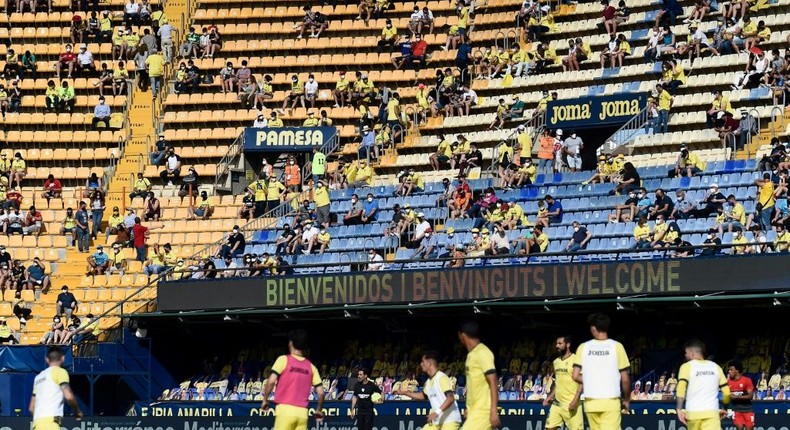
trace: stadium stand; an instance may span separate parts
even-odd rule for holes
[[[86,43],[96,69],[105,63],[125,82],[115,53],[135,44],[147,26],[131,25],[132,35],[99,38],[118,34],[124,20],[137,20],[121,1],[102,3],[114,19],[94,35],[90,16],[56,0],[53,12],[9,12],[0,34],[9,44],[0,48],[9,90],[27,51],[36,56],[37,74],[20,79],[21,100],[15,113],[11,94],[4,123],[8,157],[19,151],[28,164],[21,188],[23,211],[32,201],[42,213],[42,235],[0,236],[13,258],[25,261],[39,255],[48,263],[53,291],[36,300],[31,290],[23,290],[20,297],[33,311],[23,327],[14,319],[23,343],[38,343],[55,313],[55,291],[68,284],[80,305],[78,314],[100,315],[155,278],[147,276],[168,267],[226,267],[226,259],[201,260],[218,255],[234,226],[241,226],[246,239],[240,254],[255,254],[253,264],[294,266],[316,263],[367,262],[371,248],[385,260],[381,268],[402,269],[442,266],[441,260],[386,264],[415,257],[414,232],[422,212],[444,254],[451,228],[466,257],[484,256],[483,236],[501,219],[475,211],[459,218],[437,202],[444,192],[443,178],[453,181],[464,168],[474,198],[491,186],[497,199],[522,208],[525,218],[506,229],[510,253],[517,238],[526,236],[525,247],[536,241],[538,253],[562,253],[574,235],[573,222],[578,220],[593,236],[582,259],[615,258],[603,251],[645,246],[635,231],[638,217],[614,224],[607,219],[628,196],[612,194],[613,184],[588,184],[593,163],[585,160],[586,171],[551,170],[535,175],[530,186],[504,189],[496,171],[507,142],[539,159],[540,137],[546,128],[546,103],[554,91],[559,101],[599,95],[651,94],[660,81],[672,90],[672,108],[663,108],[669,93],[655,92],[652,104],[602,144],[600,154],[627,154],[623,159],[635,165],[652,206],[659,187],[672,198],[682,188],[687,201],[705,201],[713,183],[724,197],[731,195],[744,206],[743,228],[762,223],[761,233],[746,231],[744,240],[770,243],[773,250],[787,250],[784,228],[767,224],[787,220],[786,206],[779,219],[761,222],[756,214],[764,170],[776,170],[776,199],[783,202],[781,166],[759,163],[779,148],[770,141],[788,134],[783,78],[789,70],[783,56],[772,54],[789,38],[787,0],[758,3],[748,12],[751,22],[726,23],[723,32],[716,26],[723,13],[716,11],[693,26],[683,23],[675,17],[659,41],[663,61],[649,61],[652,27],[660,21],[661,3],[644,0],[629,2],[616,31],[626,43],[610,42],[601,25],[599,4],[544,4],[499,0],[471,4],[419,3],[431,10],[433,33],[422,30],[429,54],[425,67],[394,71],[392,60],[401,46],[385,39],[411,33],[413,4],[394,4],[374,20],[357,19],[357,5],[318,6],[307,2],[266,1],[262,6],[242,1],[152,5],[157,28],[169,21],[174,30],[171,43],[152,42],[174,60],[165,68],[161,91],[151,98],[144,79],[132,85],[132,79],[153,71],[125,58],[129,81],[124,94],[102,87],[112,113],[106,125],[95,129],[91,111],[99,102],[97,74],[64,79],[75,91],[73,112],[47,112],[47,82],[55,77],[54,68],[72,57],[62,55],[66,43]],[[305,174],[292,190],[275,200],[284,206],[247,226],[239,216],[245,198],[218,183],[239,151],[239,134],[258,120],[259,112],[288,126],[313,125],[312,118],[329,118],[338,129],[339,146],[326,156],[331,222],[310,246],[309,241],[277,261],[266,262],[264,253],[274,258],[284,224],[296,227],[298,219],[283,212],[297,212],[300,201],[308,200],[315,214],[316,186]],[[122,274],[86,276],[86,254],[74,249],[60,232],[65,209],[90,198],[90,173],[101,179],[107,207],[117,206],[122,217],[130,207],[139,215],[151,211],[149,244],[171,245],[171,252],[145,267],[133,246],[121,250],[128,267]],[[678,240],[693,248],[713,239],[729,245],[735,239],[725,218],[715,221],[716,211],[703,208],[692,217],[677,219]],[[445,137],[449,146],[458,134],[481,150],[481,159],[469,164],[459,154],[470,150],[460,141],[458,166],[441,160],[431,169],[429,160]],[[342,225],[354,192],[362,200],[371,193],[380,211],[375,221],[362,225]],[[517,44],[528,57],[530,74],[490,76],[499,62],[520,63],[497,48],[513,50]],[[700,172],[691,177],[668,178],[682,145],[699,159]],[[312,74],[318,84],[314,100],[290,110],[281,109],[293,90],[303,88]],[[260,102],[238,97],[258,91],[250,83],[229,91],[227,82],[245,61],[260,90]],[[342,70],[361,102],[336,107],[333,93]],[[562,219],[542,222],[537,204],[549,195],[563,204]],[[43,199],[41,183],[51,174],[63,183],[63,199]],[[169,177],[156,153],[172,145],[181,176]],[[500,263],[569,262],[567,254],[503,259]],[[123,312],[148,308],[155,293],[149,287],[124,306]],[[359,156],[366,125],[372,132],[381,157]],[[459,33],[469,36],[468,68],[456,71]],[[308,6],[309,21],[324,29],[319,37],[296,37],[305,15]],[[331,267],[292,267],[279,273],[353,270],[351,264]],[[382,92],[392,100],[398,92],[400,112],[381,114]],[[750,140],[733,152],[733,143],[740,140],[731,123],[748,126]],[[662,258],[668,250],[647,250],[618,258]],[[599,67],[612,52],[624,52],[621,67]],[[396,204],[415,221],[391,226]],[[272,163],[274,177],[281,177],[289,154],[282,154]],[[13,316],[13,294],[6,291],[0,316]],[[544,222],[545,246],[526,227]],[[358,158],[369,161],[374,173],[367,177],[359,175]],[[702,55],[695,55],[695,27],[704,33]],[[757,46],[730,54],[728,40]],[[121,310],[116,307],[100,326],[113,327]],[[420,190],[398,193],[405,176]],[[112,244],[99,232],[88,248]],[[521,161],[510,154],[505,165],[522,170]],[[568,49],[567,39],[581,39],[581,48]],[[464,111],[464,94],[477,103]],[[729,124],[718,116],[725,110],[733,115]],[[498,100],[523,103],[515,110]],[[752,66],[766,69],[742,76]],[[720,237],[704,237],[713,227]],[[144,197],[149,188],[158,203]],[[657,229],[653,219],[647,222],[651,233]],[[578,66],[562,63],[572,57]],[[441,92],[452,86],[456,95]],[[669,112],[664,126],[661,111]],[[469,259],[468,266],[484,263]]]

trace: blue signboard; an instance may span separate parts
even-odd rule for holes
[[[250,402],[236,401],[169,401],[153,403],[136,402],[131,413],[140,417],[241,417],[258,416],[262,414],[259,401]],[[429,402],[409,401],[387,401],[375,408],[376,415],[381,417],[390,416],[400,417],[425,416],[430,410]],[[499,403],[500,416],[545,417],[548,413],[549,407],[543,406],[542,401],[504,401]],[[676,415],[676,403],[665,401],[635,401],[630,404],[631,415],[641,416]],[[781,415],[786,416],[790,414],[790,404],[783,401],[755,401],[754,406],[755,413],[759,416],[766,415]],[[324,405],[324,410],[327,417],[347,417],[351,410],[351,401],[327,401]],[[459,406],[463,411],[465,404],[459,401]],[[310,408],[315,408],[315,403],[311,402]],[[272,414],[272,410],[264,414]]]
[[[314,148],[319,148],[327,143],[336,136],[338,130],[334,127],[280,127],[278,128],[247,128],[244,130],[243,141],[244,152],[305,152],[310,151]]]
[[[646,107],[646,95],[642,93],[628,93],[608,96],[592,97],[586,97],[570,100],[548,101],[546,113],[546,126],[551,129],[562,128],[580,128],[606,125],[621,124],[626,122],[639,113]]]

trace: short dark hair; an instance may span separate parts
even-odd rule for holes
[[[611,320],[609,316],[603,313],[593,313],[588,317],[587,321],[589,326],[594,327],[600,332],[607,333],[611,324]]]
[[[476,321],[472,320],[467,320],[461,324],[458,331],[466,335],[471,338],[476,339],[480,339],[480,329],[479,325]]]
[[[438,358],[438,354],[436,351],[430,350],[429,351],[425,351],[422,355],[423,358],[429,360],[433,360],[437,362],[439,361]]]
[[[305,330],[301,329],[296,329],[288,332],[288,339],[292,344],[295,349],[300,350],[305,349],[307,342],[307,334]]]
[[[370,374],[369,370],[367,368],[363,367],[359,367],[358,370],[358,372],[362,372],[365,376],[369,376]]]
[[[60,359],[64,354],[62,349],[58,346],[51,346],[47,348],[47,354],[46,356],[49,361],[56,361]]]
[[[733,360],[729,362],[729,367],[733,367],[738,373],[743,373],[743,363],[739,360]]]
[[[563,339],[563,341],[569,344],[573,344],[573,340],[571,335],[567,334],[563,335],[561,335],[557,337]]]
[[[695,349],[699,351],[702,355],[705,355],[706,351],[706,346],[704,342],[698,339],[691,339],[684,344],[684,349]]]

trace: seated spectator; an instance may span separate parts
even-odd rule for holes
[[[117,66],[113,70],[113,76],[112,85],[113,95],[120,95],[127,91],[126,85],[129,80],[129,73],[123,61],[119,61]]]
[[[153,249],[153,256],[148,260],[144,266],[144,273],[149,276],[163,273],[175,266],[177,259],[173,252],[170,244],[166,243],[161,250],[158,244],[154,244]]]
[[[663,189],[660,188],[655,191],[655,199],[653,203],[649,208],[647,216],[648,220],[656,220],[660,214],[665,220],[672,214],[674,207],[674,203],[669,196],[668,197]]]
[[[133,190],[130,194],[130,199],[134,200],[133,199],[137,197],[141,197],[145,199],[151,192],[152,186],[150,182],[147,178],[144,178],[142,173],[137,173],[137,179],[134,184]]]
[[[32,264],[25,269],[25,278],[28,288],[32,288],[34,291],[34,296],[37,301],[40,297],[41,293],[48,294],[50,287],[50,276],[46,274],[46,267],[39,257],[35,257]]]
[[[76,67],[76,71],[78,71],[81,76],[93,76],[96,72],[96,67],[95,69],[93,54],[87,49],[87,45],[83,43],[80,46],[80,51],[77,56]]]
[[[5,315],[0,318],[0,344],[19,344],[16,331],[11,328],[7,325],[7,321]]]
[[[61,79],[61,73],[64,69],[68,71],[67,78],[71,79],[75,68],[77,56],[72,51],[72,45],[68,43],[65,47],[65,51],[59,55],[58,61],[56,65],[56,75],[58,79]]]
[[[86,275],[89,276],[101,275],[105,273],[110,266],[110,262],[109,257],[104,251],[102,245],[97,245],[95,253],[87,257],[88,266]]]
[[[748,241],[744,235],[741,228],[736,228],[733,234],[732,245],[734,245],[731,253],[734,255],[749,254],[753,252],[754,248],[748,245]]]
[[[647,249],[651,247],[651,243],[650,239],[652,234],[646,218],[642,217],[638,220],[636,227],[635,227],[633,232],[633,236],[635,240],[635,243],[632,247],[632,249]]]
[[[368,224],[377,220],[379,208],[379,203],[377,199],[375,199],[372,193],[367,193],[366,200],[363,204],[364,210],[360,221],[364,224]]]
[[[24,215],[20,213],[19,207],[14,207],[11,211],[10,207],[5,222],[6,223],[5,230],[6,234],[10,236],[10,235],[17,234],[24,235]]]
[[[511,254],[510,243],[506,234],[506,230],[499,224],[495,224],[493,227],[493,233],[489,239],[489,248],[485,250],[486,255],[506,255]]]
[[[641,180],[639,173],[631,162],[627,162],[623,165],[621,177],[614,190],[609,192],[610,195],[631,193],[630,192],[640,188]]]
[[[721,240],[717,236],[717,229],[710,229],[705,240],[701,245],[702,249],[699,255],[702,256],[713,256],[717,255],[721,253],[721,248],[717,247],[721,245]]]
[[[172,147],[168,150],[168,154],[165,158],[165,169],[160,172],[160,178],[162,179],[163,185],[177,185],[180,179],[181,157],[176,154]]]
[[[737,128],[734,128],[732,132],[734,136],[738,139],[736,143],[736,151],[741,151],[748,145],[751,143],[753,137],[758,136],[759,133],[757,120],[751,114],[747,109],[741,109],[741,118],[738,123]]]
[[[114,205],[111,216],[109,218],[105,232],[105,243],[109,243],[109,237],[118,233],[119,229],[125,227],[124,222],[124,217],[120,215],[119,207]]]
[[[62,291],[58,296],[56,302],[56,315],[60,316],[65,314],[66,318],[70,319],[72,315],[77,310],[78,303],[74,295],[69,290],[68,286],[64,285],[61,290]]]
[[[415,231],[415,237],[412,242],[418,242],[418,245],[411,257],[411,259],[417,258],[425,260],[436,258],[438,255],[438,240],[433,234],[433,230],[429,227],[425,228],[420,237],[417,237],[416,230]],[[424,214],[420,213],[418,216],[421,222],[428,223],[424,219]]]
[[[391,19],[386,19],[385,23],[385,27],[382,29],[380,39],[377,44],[377,52],[381,53],[387,48],[392,51],[397,40],[398,31],[393,25]]]
[[[199,207],[195,207],[192,199],[190,197],[190,205],[188,208],[188,219],[194,220],[198,217],[203,220],[209,219],[214,213],[214,208],[211,204],[209,197],[206,191],[201,191],[200,196],[201,200],[198,206]]]
[[[189,166],[187,173],[182,179],[179,188],[178,196],[183,197],[196,195],[199,185],[199,178],[194,166]]]
[[[154,144],[154,146],[149,154],[149,158],[151,162],[151,164],[157,166],[162,164],[168,154],[168,145],[164,133],[159,133],[157,140]]]
[[[244,234],[240,232],[238,225],[234,225],[231,233],[227,236],[225,244],[223,244],[216,256],[217,258],[231,256],[229,257],[235,258],[243,255],[244,249],[246,245],[246,240]]]
[[[331,235],[328,233],[326,225],[321,225],[318,233],[312,236],[309,241],[306,249],[301,252],[304,254],[311,254],[316,247],[319,251],[319,255],[323,255],[323,254],[328,247],[330,243],[331,239]]]
[[[62,342],[67,343],[71,339],[74,344],[80,344],[80,343],[97,339],[101,332],[99,328],[99,320],[94,320],[93,314],[88,313],[85,317],[71,334],[71,336],[67,336]]]
[[[679,238],[679,233],[676,228],[677,224],[675,223],[667,224],[663,215],[658,215],[656,218],[656,223],[651,236],[650,248],[659,249],[666,248],[674,245]]]
[[[65,113],[63,112],[73,113],[76,104],[74,88],[68,85],[68,81],[62,81],[61,86],[58,90],[57,101],[56,109],[58,113]]]
[[[245,189],[245,194],[242,199],[242,203],[238,210],[237,217],[241,219],[249,220],[253,215],[255,208],[255,197],[254,193],[250,188]]]
[[[694,216],[698,218],[705,218],[713,214],[717,213],[719,209],[721,209],[723,205],[727,200],[724,195],[720,192],[717,184],[713,183],[710,186],[704,198],[700,203],[706,205],[702,208],[694,211]]]
[[[536,224],[531,231],[527,230],[522,238],[517,239],[513,244],[513,247],[517,255],[531,255],[545,253],[549,244],[549,237],[544,231],[543,225]]]
[[[151,220],[158,221],[161,216],[161,204],[153,192],[150,192],[146,201],[143,216],[143,220],[147,221]]]
[[[21,297],[21,291],[15,292],[13,307],[12,310],[13,315],[17,317],[19,321],[20,325],[20,330],[24,331],[26,328],[26,322],[31,318],[32,310],[28,304]]]
[[[99,73],[99,77],[93,84],[94,87],[98,88],[99,94],[101,96],[103,96],[104,88],[107,87],[112,87],[113,79],[113,70],[110,70],[106,62],[103,62],[100,67]]]
[[[38,236],[41,234],[43,218],[41,212],[36,209],[35,206],[30,206],[28,211],[25,216],[23,227],[23,235],[37,234],[35,235]]]
[[[44,191],[40,196],[48,201],[54,198],[61,198],[62,194],[62,186],[60,181],[55,178],[53,174],[49,174],[44,184]]]
[[[592,238],[592,233],[588,231],[585,227],[581,226],[578,221],[574,221],[572,225],[574,232],[571,238],[565,248],[566,252],[576,252],[580,250],[586,250],[587,245]]]
[[[94,114],[92,120],[92,128],[97,129],[99,123],[103,123],[105,128],[109,127],[111,111],[110,107],[105,103],[105,96],[99,96],[99,100],[98,104],[94,107]]]

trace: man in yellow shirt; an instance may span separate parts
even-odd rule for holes
[[[313,198],[316,209],[317,222],[322,225],[328,225],[330,221],[330,200],[328,186],[327,188],[322,180],[318,180],[313,193]]]
[[[720,90],[714,90],[714,98],[712,102],[711,107],[707,112],[706,127],[710,129],[714,127],[716,122],[717,116],[719,112],[732,112],[732,108],[730,103],[727,97],[723,96]]]
[[[511,184],[521,189],[525,184],[530,185],[534,183],[536,179],[537,175],[537,169],[534,165],[531,158],[527,158],[524,163],[523,161],[521,167],[517,171]]]
[[[734,245],[732,249],[732,254],[743,254],[752,253],[755,248],[748,246],[749,240],[744,236],[741,228],[736,228],[733,235],[732,244]]]
[[[573,372],[573,379],[583,385],[584,403],[584,412],[587,418],[590,430],[621,430],[621,410],[630,410],[630,400],[628,395],[630,391],[630,362],[622,344],[608,337],[608,331],[611,321],[607,315],[600,313],[594,313],[587,319],[593,339],[583,343],[577,349]]]
[[[50,346],[47,350],[46,360],[48,367],[37,375],[34,380],[33,391],[28,410],[33,417],[32,429],[37,430],[59,430],[61,420],[63,416],[63,404],[67,403],[75,412],[75,416],[78,420],[83,416],[78,406],[77,400],[69,384],[69,376],[67,371],[62,368],[64,361],[64,354],[59,346]]]
[[[658,133],[666,133],[668,130],[669,112],[674,101],[673,97],[669,93],[660,83],[656,85],[656,97],[658,101],[658,116],[657,125]]]
[[[726,408],[730,401],[731,392],[724,374],[720,366],[714,362],[705,359],[705,344],[698,340],[691,340],[685,344],[685,357],[687,362],[681,365],[678,376],[677,395],[677,408],[678,420],[686,426],[688,430],[719,430],[721,426],[721,418],[727,415]],[[721,391],[724,408],[719,408],[719,391]]]
[[[313,111],[309,111],[308,114],[308,118],[303,122],[303,126],[306,127],[316,127],[319,125],[319,121],[316,117],[315,119],[315,114]]]
[[[150,54],[145,60],[145,64],[149,75],[152,92],[152,96],[155,98],[160,90],[164,69],[165,59],[158,51],[156,48],[152,48]]]
[[[349,82],[346,78],[346,71],[339,71],[339,80],[337,81],[335,89],[333,91],[333,98],[335,102],[334,107],[336,108],[340,107],[344,107],[348,97],[349,97]]]
[[[373,186],[374,173],[373,168],[369,166],[365,160],[360,160],[359,164],[354,181],[348,184],[353,187]]]
[[[520,161],[520,165],[523,166],[527,160],[532,158],[532,139],[526,128],[522,123],[517,128],[517,140],[519,151]]]
[[[762,230],[767,232],[771,230],[772,227],[771,222],[773,213],[773,209],[775,205],[774,184],[771,179],[771,173],[764,173],[763,178],[755,181],[755,184],[758,188],[758,193],[757,210],[759,217],[759,224]]]
[[[441,169],[441,165],[448,163],[452,155],[451,145],[448,139],[445,138],[444,135],[439,135],[440,141],[436,152],[429,157],[429,161],[431,166],[433,170],[437,171]]]
[[[555,383],[542,405],[551,406],[546,424],[546,430],[556,430],[564,424],[568,430],[583,430],[583,412],[580,406],[580,399],[582,388],[580,384],[573,380],[573,364],[577,359],[571,348],[572,344],[570,336],[561,336],[556,339],[555,346],[559,356],[553,363],[555,378]]]
[[[397,28],[393,25],[391,19],[386,19],[385,26],[382,30],[380,39],[377,44],[377,52],[380,54],[384,52],[384,48],[388,47],[390,52],[394,48],[395,44],[398,39],[398,32]]]
[[[776,226],[776,239],[774,243],[774,248],[776,252],[780,252],[787,253],[790,248],[790,234],[782,223]]]
[[[461,326],[458,332],[458,339],[468,352],[465,365],[466,373],[467,398],[466,405],[467,409],[466,420],[463,426],[464,430],[491,430],[501,426],[497,408],[499,395],[498,390],[498,381],[494,357],[490,349],[480,341],[480,332],[479,325],[473,321],[468,321]]]
[[[463,43],[465,39],[470,18],[470,9],[468,5],[465,0],[461,0],[457,3],[460,8],[458,10],[458,16],[459,16],[457,25],[458,31],[458,35],[460,38],[460,42]]]
[[[305,95],[304,84],[300,81],[298,76],[294,74],[291,78],[291,87],[290,91],[286,97],[280,110],[280,114],[284,114],[287,107],[290,113],[296,106],[297,102],[301,102],[301,107],[305,109]],[[270,128],[271,124],[269,124]]]
[[[683,145],[681,147],[681,151],[676,162],[675,171],[675,176],[683,176],[690,177],[702,174],[706,167],[706,163],[701,160],[696,154],[690,151]]]
[[[265,384],[261,409],[265,411],[269,409],[269,398],[277,385],[277,389],[274,399],[276,404],[275,415],[275,427],[279,430],[306,430],[308,425],[309,403],[310,394],[314,388],[317,395],[317,403],[314,416],[319,427],[324,415],[322,408],[325,395],[321,377],[316,367],[305,356],[303,352],[307,347],[307,335],[304,330],[298,329],[288,333],[288,344],[289,354],[278,357],[271,369],[272,371]]]
[[[261,217],[266,211],[267,192],[268,188],[267,182],[264,173],[262,172],[258,175],[258,179],[250,184],[248,188],[255,196],[255,204],[254,217]]]

